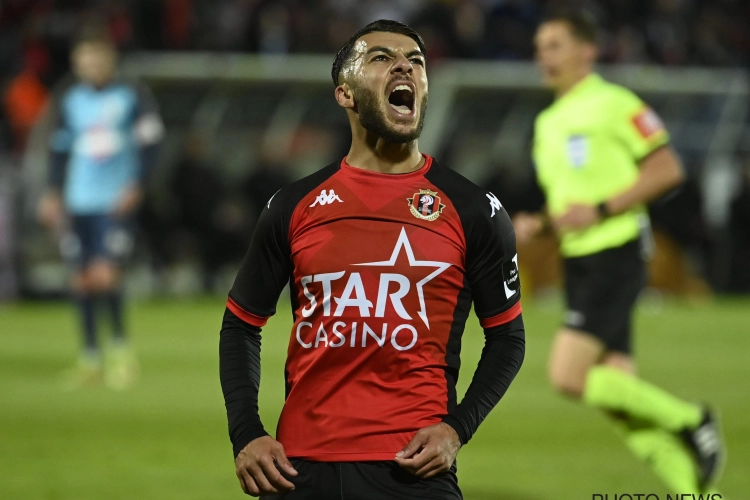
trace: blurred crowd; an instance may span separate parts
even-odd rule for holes
[[[407,22],[424,35],[433,61],[441,57],[527,59],[533,57],[532,33],[547,9],[563,2],[550,0],[6,0],[0,2],[0,80],[3,85],[3,120],[0,129],[1,145],[19,148],[45,102],[48,90],[69,69],[68,48],[81,26],[93,22],[105,26],[122,51],[149,50],[244,51],[266,53],[310,52],[333,53],[357,28],[376,18],[390,18]],[[573,3],[594,12],[602,27],[602,59],[607,62],[650,62],[668,65],[746,65],[750,60],[750,4],[742,0],[586,0]]]
[[[605,62],[746,67],[750,61],[750,3],[745,0],[259,0],[0,0],[0,159],[12,159],[5,164],[17,164],[29,137],[59,81],[70,72],[70,46],[85,26],[102,26],[122,53],[138,51],[230,51],[274,54],[293,53],[334,53],[352,33],[374,19],[389,18],[408,23],[425,37],[431,63],[442,58],[526,60],[533,58],[533,33],[547,11],[561,5],[587,8],[597,19],[601,28],[601,60]],[[266,199],[293,177],[272,159],[263,162],[230,188],[203,137],[188,135],[160,188],[165,204],[146,202],[139,219],[156,268],[165,268],[186,258],[197,257],[205,290],[214,287],[213,279],[224,264],[238,260],[244,252],[252,226]],[[733,239],[736,246],[750,249],[750,243],[744,231]],[[737,199],[740,214],[748,218],[748,196]],[[750,187],[750,166],[742,183]],[[505,195],[512,206],[513,193]],[[749,274],[740,280],[750,284]]]

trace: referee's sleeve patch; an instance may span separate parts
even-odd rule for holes
[[[632,122],[633,124],[643,138],[648,139],[655,134],[665,129],[664,124],[656,113],[650,107],[645,107],[632,117]]]

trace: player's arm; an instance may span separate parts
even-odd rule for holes
[[[460,447],[468,442],[483,421],[504,395],[521,367],[525,352],[525,333],[521,312],[519,282],[513,227],[507,214],[501,207],[498,211],[488,204],[487,209],[478,216],[467,234],[467,276],[471,289],[476,312],[484,329],[485,345],[471,383],[462,401],[444,417],[442,423],[420,430],[397,457],[397,463],[419,477],[430,477],[445,472],[452,464]]]
[[[67,121],[60,96],[55,96],[49,109],[53,128],[49,143],[49,165],[47,189],[40,201],[38,208],[38,218],[47,227],[54,230],[59,230],[64,217],[64,210],[62,200],[62,193],[66,177],[68,164],[74,139],[72,130]]]
[[[230,292],[220,334],[219,348],[220,378],[227,413],[229,432],[235,457],[236,473],[244,492],[253,496],[276,493],[293,489],[294,485],[280,474],[279,469],[293,476],[297,474],[286,456],[282,445],[268,435],[260,419],[258,411],[258,395],[260,380],[260,362],[261,330],[268,318],[274,314],[277,301],[290,275],[291,266],[284,209],[279,199],[261,214],[247,254]]]
[[[146,86],[142,85],[136,85],[137,99],[134,112],[132,133],[134,141],[138,148],[138,175],[135,183],[128,187],[119,199],[115,212],[120,215],[126,215],[133,212],[142,202],[144,194],[144,185],[158,158],[159,147],[164,136],[164,128],[155,99]]]

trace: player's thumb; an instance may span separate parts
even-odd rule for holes
[[[396,454],[396,458],[410,458],[417,453],[425,441],[418,431],[410,442],[405,445],[403,449]]]
[[[283,471],[292,476],[298,475],[298,473],[291,463],[288,459],[284,451],[283,447],[280,445],[274,449],[273,456],[277,465],[281,467]]]

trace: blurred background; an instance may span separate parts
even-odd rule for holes
[[[494,192],[510,213],[541,207],[530,158],[533,119],[553,98],[541,86],[533,61],[533,33],[552,0],[1,0],[0,9],[0,443],[0,498],[216,498],[242,494],[235,484],[216,371],[216,343],[223,302],[247,246],[259,211],[277,188],[344,157],[351,136],[345,113],[336,106],[329,72],[334,53],[359,27],[382,17],[409,23],[426,39],[431,96],[420,149]],[[603,0],[576,3],[594,13],[601,25],[601,74],[634,90],[659,112],[686,167],[686,186],[650,207],[658,247],[639,325],[654,334],[643,340],[643,371],[680,395],[724,399],[727,431],[736,441],[726,479],[737,499],[750,490],[750,427],[740,419],[748,404],[747,329],[750,324],[750,48],[750,3],[743,0]],[[153,91],[167,132],[139,214],[136,248],[125,277],[128,296],[135,299],[128,315],[143,363],[143,377],[136,389],[117,395],[96,391],[70,396],[55,392],[54,375],[74,358],[78,343],[74,315],[61,299],[67,296],[68,270],[60,258],[55,238],[36,221],[36,206],[47,184],[50,103],[70,70],[69,48],[83,28],[103,27],[121,51],[121,74],[144,82]],[[466,448],[467,499],[587,498],[608,488],[661,490],[645,470],[633,462],[595,417],[557,399],[544,383],[544,358],[560,313],[559,264],[554,240],[542,240],[519,250],[532,350],[507,407],[483,432],[513,446],[526,461],[546,461],[547,478],[541,482],[519,462],[510,460],[508,478],[496,478],[483,463],[495,460],[490,442]],[[282,368],[290,311],[284,304],[267,330],[277,334],[265,348],[264,417],[270,430],[283,398]],[[563,430],[512,428],[514,415],[539,425],[559,412],[571,414]],[[588,466],[570,463],[565,452],[575,448],[584,465],[615,461],[594,479]],[[587,446],[573,438],[580,429],[600,425]],[[107,485],[115,478],[124,482],[115,489]]]

